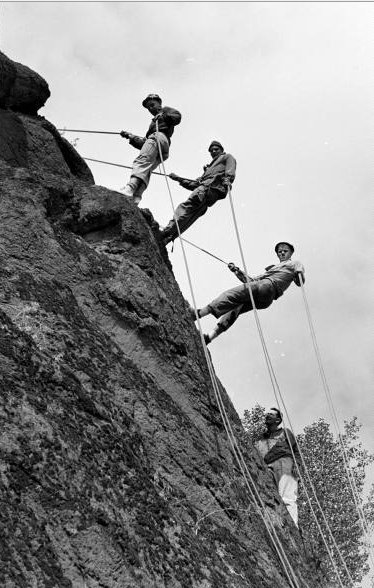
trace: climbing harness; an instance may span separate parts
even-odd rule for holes
[[[294,588],[299,588],[300,584],[290,563],[275,530],[274,526],[267,511],[250,472],[245,462],[244,458],[235,438],[222,398],[217,381],[204,339],[199,316],[198,317],[197,308],[192,281],[185,250],[184,245],[177,219],[176,221],[178,235],[181,241],[181,247],[192,299],[194,306],[196,319],[198,324],[201,341],[216,400],[228,439],[250,495],[258,510],[260,516],[271,539],[290,584]],[[174,218],[175,216],[175,208],[163,160],[161,146],[157,134],[156,135],[160,159],[173,211]],[[158,131],[158,125],[156,120],[156,134]]]

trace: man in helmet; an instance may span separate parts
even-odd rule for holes
[[[129,143],[141,151],[133,163],[133,167],[130,179],[124,189],[124,195],[132,199],[134,203],[139,204],[143,193],[148,185],[152,171],[160,164],[159,144],[160,144],[163,161],[167,159],[169,154],[170,141],[174,131],[174,127],[180,123],[181,119],[181,114],[176,110],[166,106],[162,107],[162,99],[156,94],[150,94],[143,100],[142,104],[150,113],[153,117],[150,125],[145,137],[136,136],[126,131],[120,133],[123,138],[129,139]]]
[[[283,419],[282,413],[276,408],[272,408],[266,412],[265,417],[266,433],[254,444],[273,474],[278,488],[278,491],[286,507],[296,526],[298,526],[298,511],[297,507],[298,487],[298,473],[301,467],[301,459],[297,444],[294,436],[290,430],[280,426]]]
[[[200,217],[205,214],[208,208],[214,204],[218,200],[226,197],[228,190],[235,178],[236,168],[236,161],[232,155],[225,153],[222,144],[217,141],[212,141],[208,149],[213,160],[205,166],[203,174],[195,180],[183,178],[173,173],[169,174],[170,178],[179,182],[180,185],[188,190],[192,190],[190,197],[176,208],[174,218],[170,220],[168,224],[161,233],[165,245],[174,240],[178,235],[177,222],[181,233],[187,229]]]
[[[212,340],[232,326],[240,314],[253,310],[253,306],[248,289],[247,279],[248,279],[256,309],[263,309],[269,307],[273,301],[280,297],[293,281],[299,287],[305,281],[303,265],[298,261],[291,261],[294,250],[293,245],[287,242],[278,242],[274,248],[280,263],[266,267],[265,272],[253,278],[247,276],[237,267],[232,263],[228,264],[229,269],[233,272],[243,284],[224,292],[206,306],[197,311],[200,318],[210,314],[220,319],[211,333],[203,336],[208,345]],[[196,314],[191,312],[192,317],[196,320]]]

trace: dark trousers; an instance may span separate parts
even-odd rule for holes
[[[227,188],[221,185],[213,186],[200,186],[193,191],[188,199],[177,207],[173,218],[164,229],[163,234],[172,240],[174,240],[178,235],[177,222],[181,233],[188,229],[197,219],[205,214],[208,208],[217,202],[217,200],[225,198],[227,194]]]
[[[240,314],[253,310],[253,307],[246,283],[224,292],[211,302],[208,306],[211,313],[217,318],[219,318],[218,324],[221,331],[225,331],[232,326]],[[275,298],[275,292],[274,287],[271,281],[267,279],[250,282],[251,289],[256,308],[261,309],[269,307]]]

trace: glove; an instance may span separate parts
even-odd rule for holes
[[[300,286],[301,284],[301,283],[305,284],[305,279],[304,275],[302,271],[297,271],[297,279]]]
[[[222,185],[228,188],[231,188],[231,183],[229,178],[228,177],[224,177],[222,180]]]
[[[232,262],[231,261],[228,265],[229,270],[235,273],[238,271],[240,271],[238,267]]]
[[[298,480],[299,478],[299,473],[297,467],[294,462],[291,472],[292,476]]]
[[[173,180],[177,181],[181,178],[179,176],[173,173],[171,173],[169,174],[169,178],[171,178]]]

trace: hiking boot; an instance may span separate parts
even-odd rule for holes
[[[135,189],[131,184],[127,184],[122,190],[125,197],[132,199],[133,199],[134,195]]]
[[[172,237],[169,232],[168,233],[165,229],[160,232],[161,236],[161,241],[162,239],[163,243],[165,246],[171,242],[174,241],[175,237]]]
[[[194,308],[190,306],[188,309],[188,313],[189,317],[192,321],[196,321],[197,320],[195,310]]]

